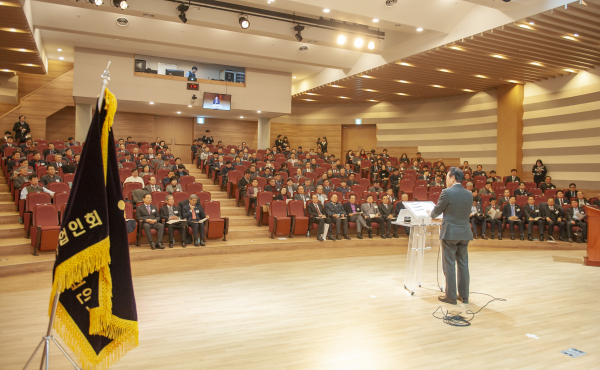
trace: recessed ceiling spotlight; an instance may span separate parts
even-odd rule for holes
[[[408,94],[402,93],[395,93],[395,94],[403,96],[408,96]]]
[[[245,118],[243,117],[245,116],[240,116],[241,119]]]
[[[473,92],[473,90],[467,89],[463,89],[463,91],[468,92]]]
[[[339,35],[337,39],[337,43],[341,45],[343,45],[345,43],[346,39],[347,38],[343,35]]]
[[[250,27],[250,23],[247,17],[248,16],[240,16],[239,19],[239,23],[242,29],[247,29]]]
[[[492,57],[501,59],[505,59],[505,57],[501,55],[495,54],[496,55],[492,55]]]
[[[149,102],[150,105],[154,105],[154,102]]]
[[[457,46],[450,46],[451,49],[462,51],[463,49]]]
[[[305,93],[308,95],[314,96],[319,94],[311,93]]]
[[[181,112],[179,111],[175,112],[178,114],[181,114]]]
[[[450,73],[452,72],[446,69],[439,69],[440,72]]]
[[[475,75],[475,77],[482,78],[488,78],[486,76],[482,75]]]
[[[257,113],[261,113],[261,111],[257,111]]]
[[[349,97],[339,96],[339,98],[344,99],[349,99]]]
[[[330,11],[330,9],[326,8],[322,10],[324,11],[322,12],[329,13]]]
[[[11,70],[5,69],[3,69],[3,72],[8,72]]]
[[[293,75],[293,79],[296,79],[298,77],[294,76]]]
[[[574,37],[568,36],[561,36],[566,39],[575,41],[576,39]]]
[[[354,42],[355,47],[362,47],[364,42],[362,38],[356,38]]]
[[[60,48],[58,49],[56,50],[60,52],[63,50]]]
[[[367,101],[374,102],[379,102],[376,100],[369,100]]]
[[[374,19],[373,20],[374,23],[378,23],[379,21],[380,20],[376,18]]]
[[[124,10],[128,8],[128,4],[126,0],[113,0],[113,5],[116,7],[118,7]]]
[[[415,30],[418,32],[422,32],[423,30],[423,28],[420,28],[420,27]]]
[[[309,101],[314,101],[316,100],[310,99],[304,99],[302,100]]]
[[[374,77],[367,75],[362,75],[360,77],[372,79],[370,78],[374,78]]]
[[[535,23],[531,21],[529,23],[530,25],[534,25]]]
[[[538,62],[532,62],[530,63],[531,65],[542,66],[542,64]]]
[[[12,32],[16,32],[18,31],[14,28],[12,28],[8,31]]]
[[[375,47],[375,43],[372,41],[371,40],[368,44],[368,49],[373,50]]]
[[[94,0],[94,4],[97,6],[99,6],[103,4],[103,0]]]
[[[62,57],[59,57],[59,60],[64,60],[64,57],[60,56]]]
[[[514,83],[518,83],[518,81],[512,80],[508,80],[508,82]]]
[[[431,85],[432,87],[439,88],[445,88],[443,86],[439,85]]]
[[[343,86],[337,85],[329,85],[332,87],[339,88],[343,88]]]
[[[575,73],[575,71],[571,69],[564,69],[564,71],[572,73]]]
[[[576,33],[573,35],[576,37],[580,36]]]
[[[368,89],[363,89],[364,91],[373,92],[378,92],[378,90]]]
[[[399,65],[406,66],[413,66],[411,64],[403,62],[402,62],[398,64],[401,64]]]
[[[529,25],[523,24],[518,24],[518,28],[519,27],[532,30],[532,29]]]
[[[405,80],[397,80],[397,82],[401,83],[405,83],[406,84],[411,83]]]
[[[189,108],[193,107],[191,106],[193,105],[188,105]]]

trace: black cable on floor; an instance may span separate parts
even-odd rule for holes
[[[470,294],[479,294],[486,295],[493,298],[489,301],[477,311],[475,312],[468,310],[464,314],[471,315],[470,319],[460,315],[462,313],[459,313],[451,316],[448,309],[445,313],[441,305],[431,315],[437,319],[443,320],[444,323],[453,326],[458,326],[462,327],[471,325],[471,321],[474,319],[475,315],[485,308],[489,304],[494,301],[507,301],[503,298],[496,298],[486,293],[474,292],[470,292]],[[435,314],[439,311],[442,316]]]

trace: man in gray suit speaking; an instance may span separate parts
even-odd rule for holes
[[[451,167],[446,176],[447,188],[443,190],[434,209],[430,213],[432,218],[436,218],[443,213],[443,220],[440,235],[443,246],[443,268],[446,279],[446,295],[438,298],[442,302],[457,304],[456,273],[455,264],[458,264],[458,298],[466,304],[468,303],[469,287],[468,253],[467,248],[469,243],[473,238],[469,218],[473,201],[472,193],[461,185],[463,178],[463,171],[456,167]]]

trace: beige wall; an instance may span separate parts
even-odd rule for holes
[[[66,141],[68,137],[74,136],[75,128],[75,107],[69,106],[62,109],[50,116],[46,118],[46,132],[45,139],[50,141],[53,140],[61,140]]]

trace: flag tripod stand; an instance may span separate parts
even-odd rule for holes
[[[42,356],[42,360],[40,366],[40,370],[49,370],[49,365],[50,343],[53,341],[63,354],[71,363],[74,367],[75,370],[82,370],[71,357],[67,353],[63,348],[56,340],[52,335],[52,329],[55,317],[60,295],[60,294],[57,288],[57,293],[55,294],[51,313],[47,332],[40,342],[24,367],[23,370],[27,369],[28,366],[42,345],[44,345]]]

